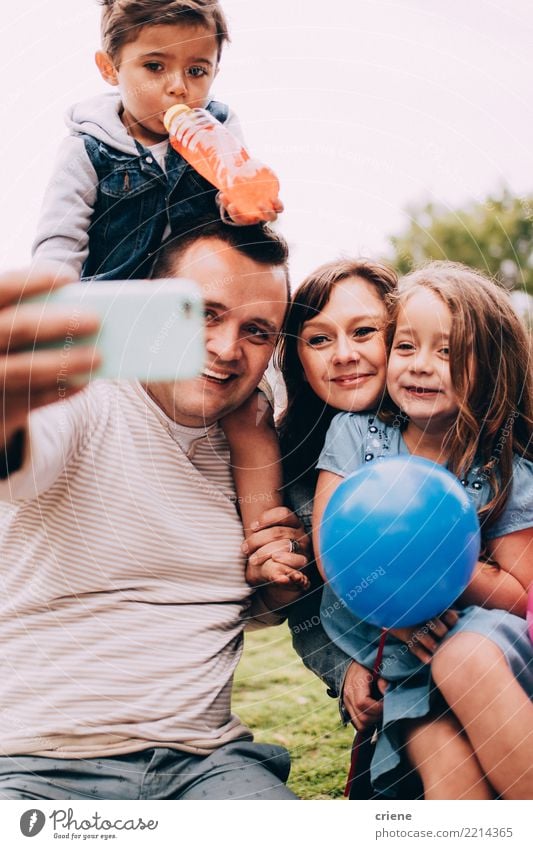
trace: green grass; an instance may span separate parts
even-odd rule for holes
[[[341,724],[336,700],[327,697],[325,685],[305,667],[292,648],[289,632],[287,625],[246,633],[244,654],[237,671],[233,702],[233,709],[253,731],[256,741],[278,743],[288,748],[291,754],[292,764],[289,787],[303,799],[329,799],[342,797],[348,767],[353,731]]]

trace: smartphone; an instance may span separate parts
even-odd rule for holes
[[[99,281],[68,284],[39,299],[48,306],[67,307],[71,311],[72,329],[76,328],[77,317],[84,311],[100,316],[100,330],[94,336],[78,340],[74,344],[95,344],[102,358],[102,366],[91,374],[91,378],[138,379],[146,382],[179,380],[194,377],[201,371],[204,361],[204,327],[203,302],[199,287],[190,280],[182,279]],[[74,343],[68,339],[55,344],[55,348]]]

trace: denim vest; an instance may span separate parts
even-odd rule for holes
[[[149,151],[137,141],[138,155],[133,155],[121,152],[87,134],[81,134],[88,156],[98,176],[98,191],[89,231],[89,253],[82,270],[82,277],[98,280],[138,279],[149,277],[155,253],[159,248],[167,223],[173,236],[179,236],[193,227],[198,219],[219,218],[219,211],[215,201],[217,189],[202,177],[178,154],[170,146],[166,159],[166,176]],[[206,109],[223,124],[228,118],[229,108],[224,104],[211,100]]]

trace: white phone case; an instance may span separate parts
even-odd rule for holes
[[[170,381],[194,377],[200,372],[204,361],[204,325],[202,297],[198,286],[191,281],[183,279],[135,280],[73,283],[56,290],[43,299],[46,305],[67,306],[72,309],[72,328],[76,326],[77,317],[84,311],[100,315],[101,324],[99,332],[87,341],[96,345],[102,357],[102,367],[92,374],[91,378],[138,379],[145,381]]]

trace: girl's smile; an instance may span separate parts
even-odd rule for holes
[[[412,385],[408,385],[410,386],[403,387],[404,391],[405,391],[416,396],[428,398],[433,397],[437,394],[442,394],[442,390],[427,387]]]
[[[455,391],[451,381],[449,357],[449,341],[451,333],[452,316],[448,307],[437,295],[425,288],[418,288],[408,294],[400,308],[388,365],[387,385],[390,396],[400,409],[409,416],[411,428],[415,427],[427,431],[447,429],[457,413],[458,405]]]

